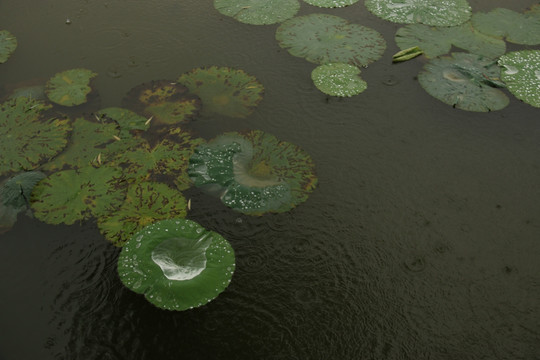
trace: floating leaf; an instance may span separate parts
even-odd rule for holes
[[[90,80],[98,74],[87,69],[79,68],[64,71],[56,74],[46,83],[46,94],[51,101],[63,106],[73,106],[82,104],[87,101],[87,94],[91,92],[91,88],[89,85]]]
[[[519,99],[535,107],[540,107],[540,50],[522,50],[508,53],[500,57],[498,64],[503,68],[501,72],[501,78],[508,88],[511,93]]]
[[[486,112],[501,109],[508,105],[509,101],[503,92],[494,87],[499,86],[505,86],[499,81],[500,71],[494,60],[483,58],[477,55],[462,53],[453,53],[451,57],[444,57],[433,59],[425,65],[423,71],[417,76],[421,85],[429,94],[442,101],[457,108],[470,111]]]
[[[17,47],[17,40],[15,36],[6,30],[0,30],[0,63],[5,63]]]
[[[10,95],[9,98],[12,99],[19,97],[25,97],[36,100],[44,100],[44,101],[48,100],[45,94],[45,87],[42,85],[32,85],[30,86],[26,86],[15,89]]]
[[[373,29],[356,24],[351,24],[346,20],[336,16],[321,14],[311,14],[290,19],[279,26],[276,32],[276,37],[281,47],[287,49],[291,55],[304,58],[311,62],[320,64],[333,63],[346,63],[357,66],[366,65],[380,58],[384,52],[386,45],[383,36]]]
[[[367,87],[367,83],[360,78],[360,69],[352,65],[340,63],[333,63],[331,64],[321,65],[313,70],[311,76],[314,83],[317,88],[324,93],[332,96],[349,97],[363,92]]]
[[[19,210],[13,207],[3,205],[0,200],[0,234],[7,232],[16,223]]]
[[[118,271],[120,278],[124,285],[134,292],[145,295],[146,299],[156,306],[163,309],[180,311],[204,305],[217,297],[230,283],[235,267],[235,257],[233,248],[221,235],[205,229],[194,221],[178,218],[161,221],[146,227],[131,238],[122,249],[118,261]]]
[[[365,5],[369,11],[381,18],[392,22],[405,24],[420,23],[435,26],[454,26],[459,25],[469,20],[471,13],[471,8],[466,0],[447,0],[443,1],[437,0],[366,0]]]
[[[235,18],[238,22],[255,25],[265,25],[278,23],[293,17],[298,12],[300,5],[299,0],[214,0],[214,6],[221,14]]]
[[[308,4],[324,8],[336,8],[348,6],[353,4],[359,1],[360,0],[303,0]]]
[[[30,197],[33,189],[36,184],[46,176],[44,173],[37,171],[30,171],[21,173],[7,180],[0,188],[0,199],[3,205],[11,207],[18,210],[26,209],[29,205]]]
[[[221,135],[208,144],[198,147],[191,158],[188,172],[196,186],[202,186],[220,189],[220,199],[228,206],[241,212],[252,215],[260,215],[266,212],[283,212],[291,209],[298,204],[306,200],[315,187],[317,180],[314,170],[314,165],[309,155],[295,145],[286,142],[282,142],[273,136],[260,131],[252,131],[245,134],[232,132]]]
[[[150,124],[147,118],[141,116],[130,110],[122,108],[116,107],[110,107],[98,111],[98,117],[101,121],[108,122],[112,121],[116,123],[120,128],[119,137],[129,136],[131,130],[138,130],[145,131],[149,128]]]
[[[0,105],[0,174],[12,171],[33,170],[41,163],[55,155],[65,147],[67,142],[67,137],[71,129],[68,119],[60,119],[45,117],[44,112],[51,107],[40,101],[21,97],[6,101]]]
[[[203,106],[203,113],[207,114],[216,113],[231,117],[243,118],[251,114],[262,99],[264,87],[255,77],[248,74],[243,71],[225,67],[214,66],[207,68],[196,68],[187,73],[182,74],[177,81],[187,87],[201,98]]]

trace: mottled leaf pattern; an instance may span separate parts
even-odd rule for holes
[[[5,63],[17,47],[17,40],[15,36],[6,30],[0,30],[0,63]]]
[[[232,17],[243,23],[255,25],[266,25],[278,23],[293,17],[299,11],[300,5],[299,0],[214,0],[214,6],[221,14]]]
[[[92,90],[89,84],[90,80],[98,74],[90,70],[81,68],[64,71],[54,75],[47,83],[45,91],[50,101],[63,106],[74,106],[82,104],[87,101],[87,96]]]

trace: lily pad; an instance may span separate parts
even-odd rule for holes
[[[125,192],[120,170],[105,166],[97,168],[88,166],[80,169],[59,171],[50,175],[38,183],[33,190],[31,198],[31,206],[37,219],[50,224],[58,224],[63,223],[69,225],[77,221],[105,215],[117,209],[122,203],[125,197]]]
[[[207,68],[196,68],[180,76],[178,82],[186,86],[201,98],[203,106],[203,114],[208,115],[214,113],[220,114],[231,117],[243,118],[251,114],[262,99],[264,91],[264,87],[255,77],[248,74],[243,71],[226,67],[221,67],[214,66]]]
[[[243,23],[255,25],[266,25],[278,23],[293,17],[299,11],[300,5],[299,0],[214,0],[214,7],[222,14],[234,18],[238,21]]]
[[[383,19],[396,23],[410,24],[417,23],[421,23],[434,26],[454,26],[459,25],[469,20],[471,13],[471,8],[466,0],[447,0],[443,1],[437,0],[366,0],[365,5],[370,12]]]
[[[218,189],[222,201],[228,206],[243,213],[253,215],[260,215],[266,212],[285,212],[305,201],[316,186],[317,178],[314,172],[314,165],[309,155],[301,149],[290,143],[280,141],[272,135],[256,130],[244,134],[233,132],[224,134],[211,141],[209,144],[200,146],[191,157],[188,172],[196,186],[203,186],[214,190]]]
[[[140,294],[144,294],[147,300],[156,306],[163,309],[180,311],[204,305],[217,297],[230,283],[235,267],[235,257],[233,248],[221,235],[205,229],[194,221],[178,218],[164,220],[148,226],[133,236],[123,247],[118,260],[118,272],[121,280],[128,289]]]
[[[137,114],[130,110],[122,108],[116,107],[110,107],[101,110],[97,112],[98,117],[101,121],[108,122],[114,122],[119,125],[120,130],[119,137],[124,137],[130,135],[130,131],[134,130],[137,131],[146,131],[150,126],[150,121],[146,118]]]
[[[0,175],[12,171],[33,170],[41,163],[54,156],[66,146],[68,134],[71,130],[69,119],[59,119],[52,117],[45,117],[45,111],[52,106],[42,102],[23,97],[19,97],[0,104]]]
[[[336,8],[348,6],[353,4],[359,1],[360,0],[303,0],[308,4],[324,8]]]
[[[483,112],[499,110],[508,105],[509,101],[507,97],[503,92],[495,87],[505,86],[499,79],[500,71],[495,61],[474,54],[460,53],[453,53],[451,57],[444,57],[433,59],[426,64],[418,76],[419,83],[429,94],[442,101],[459,109],[471,111]]]
[[[74,106],[82,104],[87,101],[87,96],[92,90],[89,84],[90,80],[98,74],[87,69],[80,68],[63,71],[50,78],[46,85],[46,95],[48,96],[49,100],[63,106]]]
[[[314,83],[317,88],[324,93],[332,96],[349,97],[363,92],[367,87],[367,83],[359,77],[361,72],[357,67],[348,64],[338,63],[333,63],[331,64],[321,65],[313,70],[311,76]]]
[[[17,46],[17,40],[15,36],[6,30],[0,30],[0,63],[4,63],[8,60],[11,55],[15,50]]]
[[[0,188],[0,199],[2,204],[18,210],[25,209],[30,205],[30,196],[35,185],[41,180],[47,176],[43,173],[38,171],[27,171],[19,174],[7,180]]]
[[[125,201],[121,207],[116,211],[98,219],[98,227],[103,235],[116,246],[122,246],[137,232],[146,226],[160,220],[171,218],[182,218],[186,216],[187,210],[187,203],[183,195],[178,191],[171,188],[164,184],[152,182],[143,182],[131,185],[128,189]]]
[[[291,55],[304,58],[309,61],[317,64],[338,63],[346,63],[357,66],[363,66],[379,59],[382,55],[386,47],[385,41],[381,34],[370,28],[355,24],[351,24],[346,20],[336,16],[321,14],[312,14],[294,18],[286,21],[277,28],[276,37],[281,47],[287,49]]]
[[[498,64],[503,68],[501,72],[501,78],[508,88],[511,93],[519,99],[535,107],[540,107],[540,50],[522,50],[508,53],[500,57]]]
[[[506,45],[504,41],[481,33],[473,28],[469,21],[468,23],[453,27],[432,27],[421,24],[412,24],[401,28],[396,32],[395,40],[398,46],[402,49],[418,46],[424,53],[425,57],[432,58],[446,54],[451,50],[452,46],[460,48],[475,54],[490,58],[495,58],[505,53],[506,49]]]

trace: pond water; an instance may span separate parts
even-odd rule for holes
[[[393,66],[390,58],[399,50],[392,38],[400,25],[383,21],[368,12],[361,2],[343,9],[320,9],[303,3],[299,14],[329,13],[375,29],[385,36],[387,47],[384,57],[361,71],[369,89],[357,96],[343,99],[329,98],[314,87],[309,75],[316,66],[281,49],[274,38],[277,26],[248,26],[218,13],[210,0],[55,0],[3,0],[0,4],[0,25],[17,36],[19,47],[0,70],[4,93],[19,83],[45,80],[62,70],[83,66],[97,72],[98,107],[119,106],[130,88],[150,80],[173,79],[195,67],[216,65],[243,69],[263,83],[266,95],[253,114],[244,119],[205,115],[191,124],[194,132],[208,140],[225,131],[260,129],[297,145],[310,154],[316,166],[319,184],[308,200],[288,213],[252,217],[228,209],[218,200],[194,188],[184,192],[192,203],[188,217],[227,238],[236,252],[236,270],[229,288],[206,306],[183,312],[162,311],[121,285],[115,266],[120,250],[103,239],[92,220],[71,226],[51,226],[25,216],[1,237],[0,268],[0,358],[7,360],[42,359],[540,359],[540,110],[511,97],[509,106],[497,112],[477,113],[455,109],[427,95],[415,78],[426,61],[420,58]],[[522,11],[537,1],[470,1],[473,11],[486,11],[500,6]],[[528,48],[507,44],[509,50]]]

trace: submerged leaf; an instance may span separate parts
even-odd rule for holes
[[[333,63],[331,64],[321,65],[313,70],[311,76],[314,83],[317,88],[324,93],[332,96],[349,97],[363,92],[367,87],[367,83],[360,78],[360,69],[352,65],[340,63]]]
[[[6,30],[0,30],[0,63],[5,63],[17,47],[17,40],[15,36]]]
[[[64,71],[56,74],[46,83],[46,94],[51,101],[63,106],[73,106],[82,104],[87,101],[87,94],[91,92],[91,88],[89,85],[90,80],[98,74],[87,69],[79,68]]]
[[[21,173],[7,180],[0,188],[0,200],[3,205],[11,207],[19,211],[28,207],[32,190],[36,184],[46,176],[44,173],[37,171],[30,171]]]
[[[243,23],[255,25],[265,25],[278,23],[293,17],[298,12],[300,5],[299,0],[214,0],[214,6],[221,14],[232,17]]]
[[[508,53],[500,57],[498,64],[502,67],[501,78],[508,88],[511,93],[519,99],[535,107],[540,107],[540,50],[522,50]]]
[[[348,6],[353,4],[359,1],[360,0],[303,0],[308,4],[324,8],[336,8]]]

